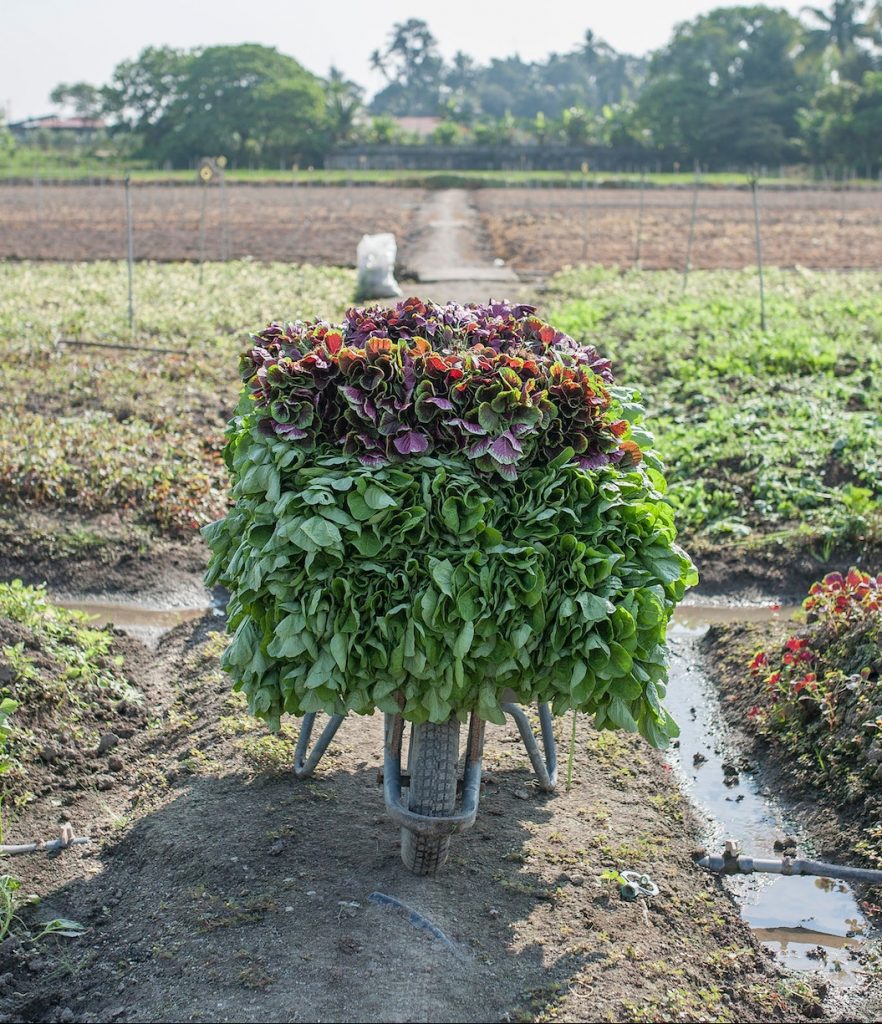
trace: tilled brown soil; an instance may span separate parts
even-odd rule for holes
[[[882,546],[872,537],[853,544],[843,543],[824,553],[825,557],[796,537],[771,537],[758,544],[739,542],[718,542],[686,535],[680,538],[698,568],[702,597],[725,597],[742,602],[763,602],[773,597],[784,603],[800,604],[810,585],[828,572],[853,564],[882,564]]]
[[[86,595],[109,599],[116,597],[150,606],[177,607],[203,607],[207,598],[202,580],[209,553],[198,533],[174,539],[163,537],[121,515],[112,514],[80,517],[72,514],[54,515],[28,509],[0,515],[0,580],[20,579],[30,586],[47,585],[50,593]]]
[[[357,245],[363,233],[394,232],[400,241],[407,235],[413,214],[425,196],[421,189],[316,188],[238,185],[225,187],[137,185],[132,187],[135,258],[159,260],[212,260],[251,257],[259,260],[354,266]],[[125,192],[123,185],[43,185],[0,185],[0,258],[69,260],[124,259],[127,253]]]
[[[421,189],[230,185],[225,188],[145,184],[132,187],[135,256],[139,259],[184,260],[238,258],[352,266],[362,233],[392,232],[397,236],[402,264],[408,264],[416,212],[431,196]],[[646,189],[641,222],[639,189],[512,189],[476,189],[468,194],[481,213],[481,237],[490,241],[489,258],[499,257],[519,272],[542,275],[581,262],[650,269],[683,269],[689,246],[692,194],[690,189]],[[0,185],[0,258],[81,260],[126,258],[125,198],[123,185],[19,185]],[[823,268],[882,268],[882,192],[875,190],[765,190],[760,197],[764,262],[772,265]],[[749,190],[707,189],[699,191],[691,259],[694,268],[739,268],[756,263],[753,209]]]
[[[555,272],[564,266],[582,263],[649,269],[683,269],[687,263],[693,196],[691,189],[646,189],[641,223],[639,190],[589,189],[478,190],[472,193],[492,242],[494,257],[502,258],[517,271]],[[764,191],[759,195],[763,260],[768,265],[837,269],[882,267],[882,190],[820,190]],[[699,189],[690,264],[694,269],[741,268],[757,264],[752,197],[747,189]]]
[[[490,728],[481,808],[475,828],[455,839],[450,867],[436,879],[415,878],[399,862],[397,832],[386,817],[375,777],[382,745],[379,717],[348,720],[314,780],[297,784],[289,774],[293,733],[272,737],[250,719],[217,666],[223,639],[213,632],[217,620],[208,616],[169,633],[152,655],[124,643],[130,680],[148,699],[146,715],[128,715],[111,752],[98,753],[86,722],[87,749],[68,753],[90,770],[40,769],[39,795],[6,830],[9,841],[54,834],[63,819],[95,840],[94,849],[73,848],[54,858],[23,857],[13,867],[42,902],[23,916],[27,926],[57,916],[76,919],[89,929],[80,939],[48,938],[36,945],[14,939],[0,947],[0,1015],[21,1021],[222,1021],[803,1020],[823,1012],[806,981],[787,979],[756,944],[720,883],[691,866],[694,820],[661,757],[634,740],[578,727],[572,788],[549,797],[537,792],[513,728]],[[648,871],[662,891],[650,902],[625,903],[600,873],[613,868]],[[374,891],[397,897],[433,921],[452,940],[451,950],[404,917],[369,900]],[[95,732],[117,724],[105,712]],[[113,774],[102,767],[110,755],[116,759]]]

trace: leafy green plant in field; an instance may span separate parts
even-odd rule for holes
[[[7,937],[16,918],[16,893],[21,887],[20,880],[10,875],[0,875],[0,942]]]
[[[226,450],[236,504],[227,517],[202,531],[213,552],[207,579],[230,587],[229,627],[235,634],[222,662],[248,696],[251,711],[277,727],[282,713],[399,710],[411,721],[439,721],[474,710],[489,721],[501,721],[500,696],[510,686],[522,701],[548,700],[558,715],[572,708],[592,713],[599,727],[639,730],[654,744],[663,745],[676,729],[663,707],[666,622],[695,574],[687,557],[675,546],[672,512],[662,499],[663,477],[631,394],[611,387],[604,361],[533,316],[532,307],[434,307],[410,301],[390,310],[355,311],[340,329],[325,324],[274,326],[256,337],[242,364],[246,383]]]
[[[0,880],[0,941],[6,938],[13,921],[15,908],[14,893],[20,886],[18,880],[9,875],[1,875]],[[7,750],[7,742],[12,732],[10,717],[17,709],[19,704],[8,697],[0,697],[0,776],[6,774],[12,768],[12,759]],[[3,818],[3,791],[0,787],[0,843],[4,835]]]
[[[12,760],[7,749],[7,743],[12,731],[12,726],[10,722],[10,716],[16,711],[19,706],[17,702],[8,697],[0,697],[0,776],[9,772],[12,766]],[[2,841],[4,832],[3,823],[3,798],[2,783],[0,783],[0,841]],[[2,918],[2,910],[0,910],[0,918]]]
[[[560,305],[554,316],[562,328],[605,347],[624,382],[639,381],[666,459],[669,500],[688,536],[704,535],[715,540],[770,536],[796,529],[822,556],[839,543],[878,543],[882,530],[882,393],[872,385],[882,371],[882,280],[877,275],[770,271],[767,333],[759,329],[755,278],[753,274],[708,272],[692,275],[689,294],[681,295],[681,279],[675,274],[618,274],[596,269],[565,271],[552,281],[552,299]]]
[[[22,906],[31,906],[38,902],[35,897],[20,898],[21,880],[13,875],[0,875],[0,942],[7,938],[15,924],[20,925],[24,924],[18,914]],[[70,938],[80,937],[85,931],[85,925],[71,919],[57,918],[39,924],[37,930],[32,933],[26,931],[25,936],[31,942],[36,943],[51,935]]]
[[[91,627],[87,615],[53,605],[47,598],[45,589],[26,586],[19,579],[8,583],[0,583],[0,619],[24,627],[33,637],[42,654],[57,661],[56,683],[62,690],[45,690],[47,673],[23,672],[36,687],[32,692],[29,688],[21,697],[31,696],[41,700],[54,699],[64,691],[68,697],[75,698],[77,688],[97,687],[118,690],[126,686],[117,673],[122,664],[122,657],[110,655],[113,637],[108,630]],[[20,663],[27,666],[32,660],[30,654],[22,653]],[[24,645],[19,643],[18,647],[23,653]]]
[[[18,704],[10,698],[3,697],[0,701],[0,774],[7,772],[9,768],[9,763],[6,753],[6,744],[12,728],[9,720],[10,716],[16,711]]]

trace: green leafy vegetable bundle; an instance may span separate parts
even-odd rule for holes
[[[229,627],[235,634],[223,661],[255,713],[277,727],[282,713],[402,711],[409,721],[439,721],[471,711],[499,723],[506,689],[522,702],[548,701],[557,715],[573,708],[593,714],[598,726],[639,730],[653,745],[663,746],[677,729],[664,708],[665,632],[673,607],[696,577],[689,559],[677,548],[671,510],[661,497],[665,485],[634,393],[614,386],[608,361],[540,320],[531,306],[435,306],[412,298],[391,309],[352,310],[340,327],[321,322],[269,325],[242,358],[243,392],[225,452],[236,502],[227,517],[203,530],[213,554],[206,580],[230,588]]]

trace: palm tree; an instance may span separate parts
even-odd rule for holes
[[[342,141],[348,139],[352,132],[356,116],[361,107],[363,91],[358,85],[346,79],[342,72],[335,67],[331,67],[325,89],[327,110],[331,128],[335,141]]]
[[[873,65],[872,57],[865,44],[878,44],[878,33],[871,20],[863,20],[867,0],[834,0],[829,13],[819,8],[809,7],[802,8],[802,13],[811,17],[819,26],[807,30],[805,41],[805,54],[820,56],[829,72],[835,68],[835,74],[842,78],[859,81],[865,71],[870,70]]]
[[[811,16],[820,26],[809,30],[807,47],[821,53],[829,47],[835,47],[842,56],[858,45],[859,41],[872,37],[872,31],[867,23],[860,20],[866,6],[866,0],[834,0],[829,14],[822,9],[811,7],[802,7],[802,13]]]

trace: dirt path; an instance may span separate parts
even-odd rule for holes
[[[94,851],[73,849],[54,859],[34,857],[13,865],[42,900],[33,918],[72,917],[90,928],[80,940],[48,939],[35,948],[0,946],[0,1014],[23,1021],[247,1021],[744,1020],[799,1020],[819,1012],[820,1004],[805,980],[788,980],[754,940],[719,881],[693,868],[690,857],[696,823],[662,758],[637,741],[579,726],[572,789],[550,797],[537,792],[513,728],[490,728],[481,810],[475,828],[456,839],[449,868],[436,879],[415,879],[400,864],[397,835],[385,814],[375,775],[382,747],[379,718],[349,720],[313,782],[297,783],[290,777],[293,731],[273,738],[250,719],[219,669],[216,618],[178,626],[150,656],[126,642],[133,684],[148,696],[149,713],[134,721],[114,751],[124,766],[114,774],[63,776],[8,827],[9,839],[52,834],[63,819],[96,840]],[[651,902],[625,903],[601,872],[611,868],[648,871],[662,892]],[[375,890],[396,897],[431,919],[453,941],[452,951],[400,915],[369,900]],[[564,745],[570,721],[558,723]]]
[[[451,189],[429,194],[416,213],[411,233],[402,247],[401,260],[409,275],[413,275],[418,283],[420,296],[437,301],[486,302],[493,298],[503,298],[515,301],[528,301],[535,293],[535,287],[523,284],[511,268],[496,263],[484,225],[472,200],[472,194],[462,189]]]

